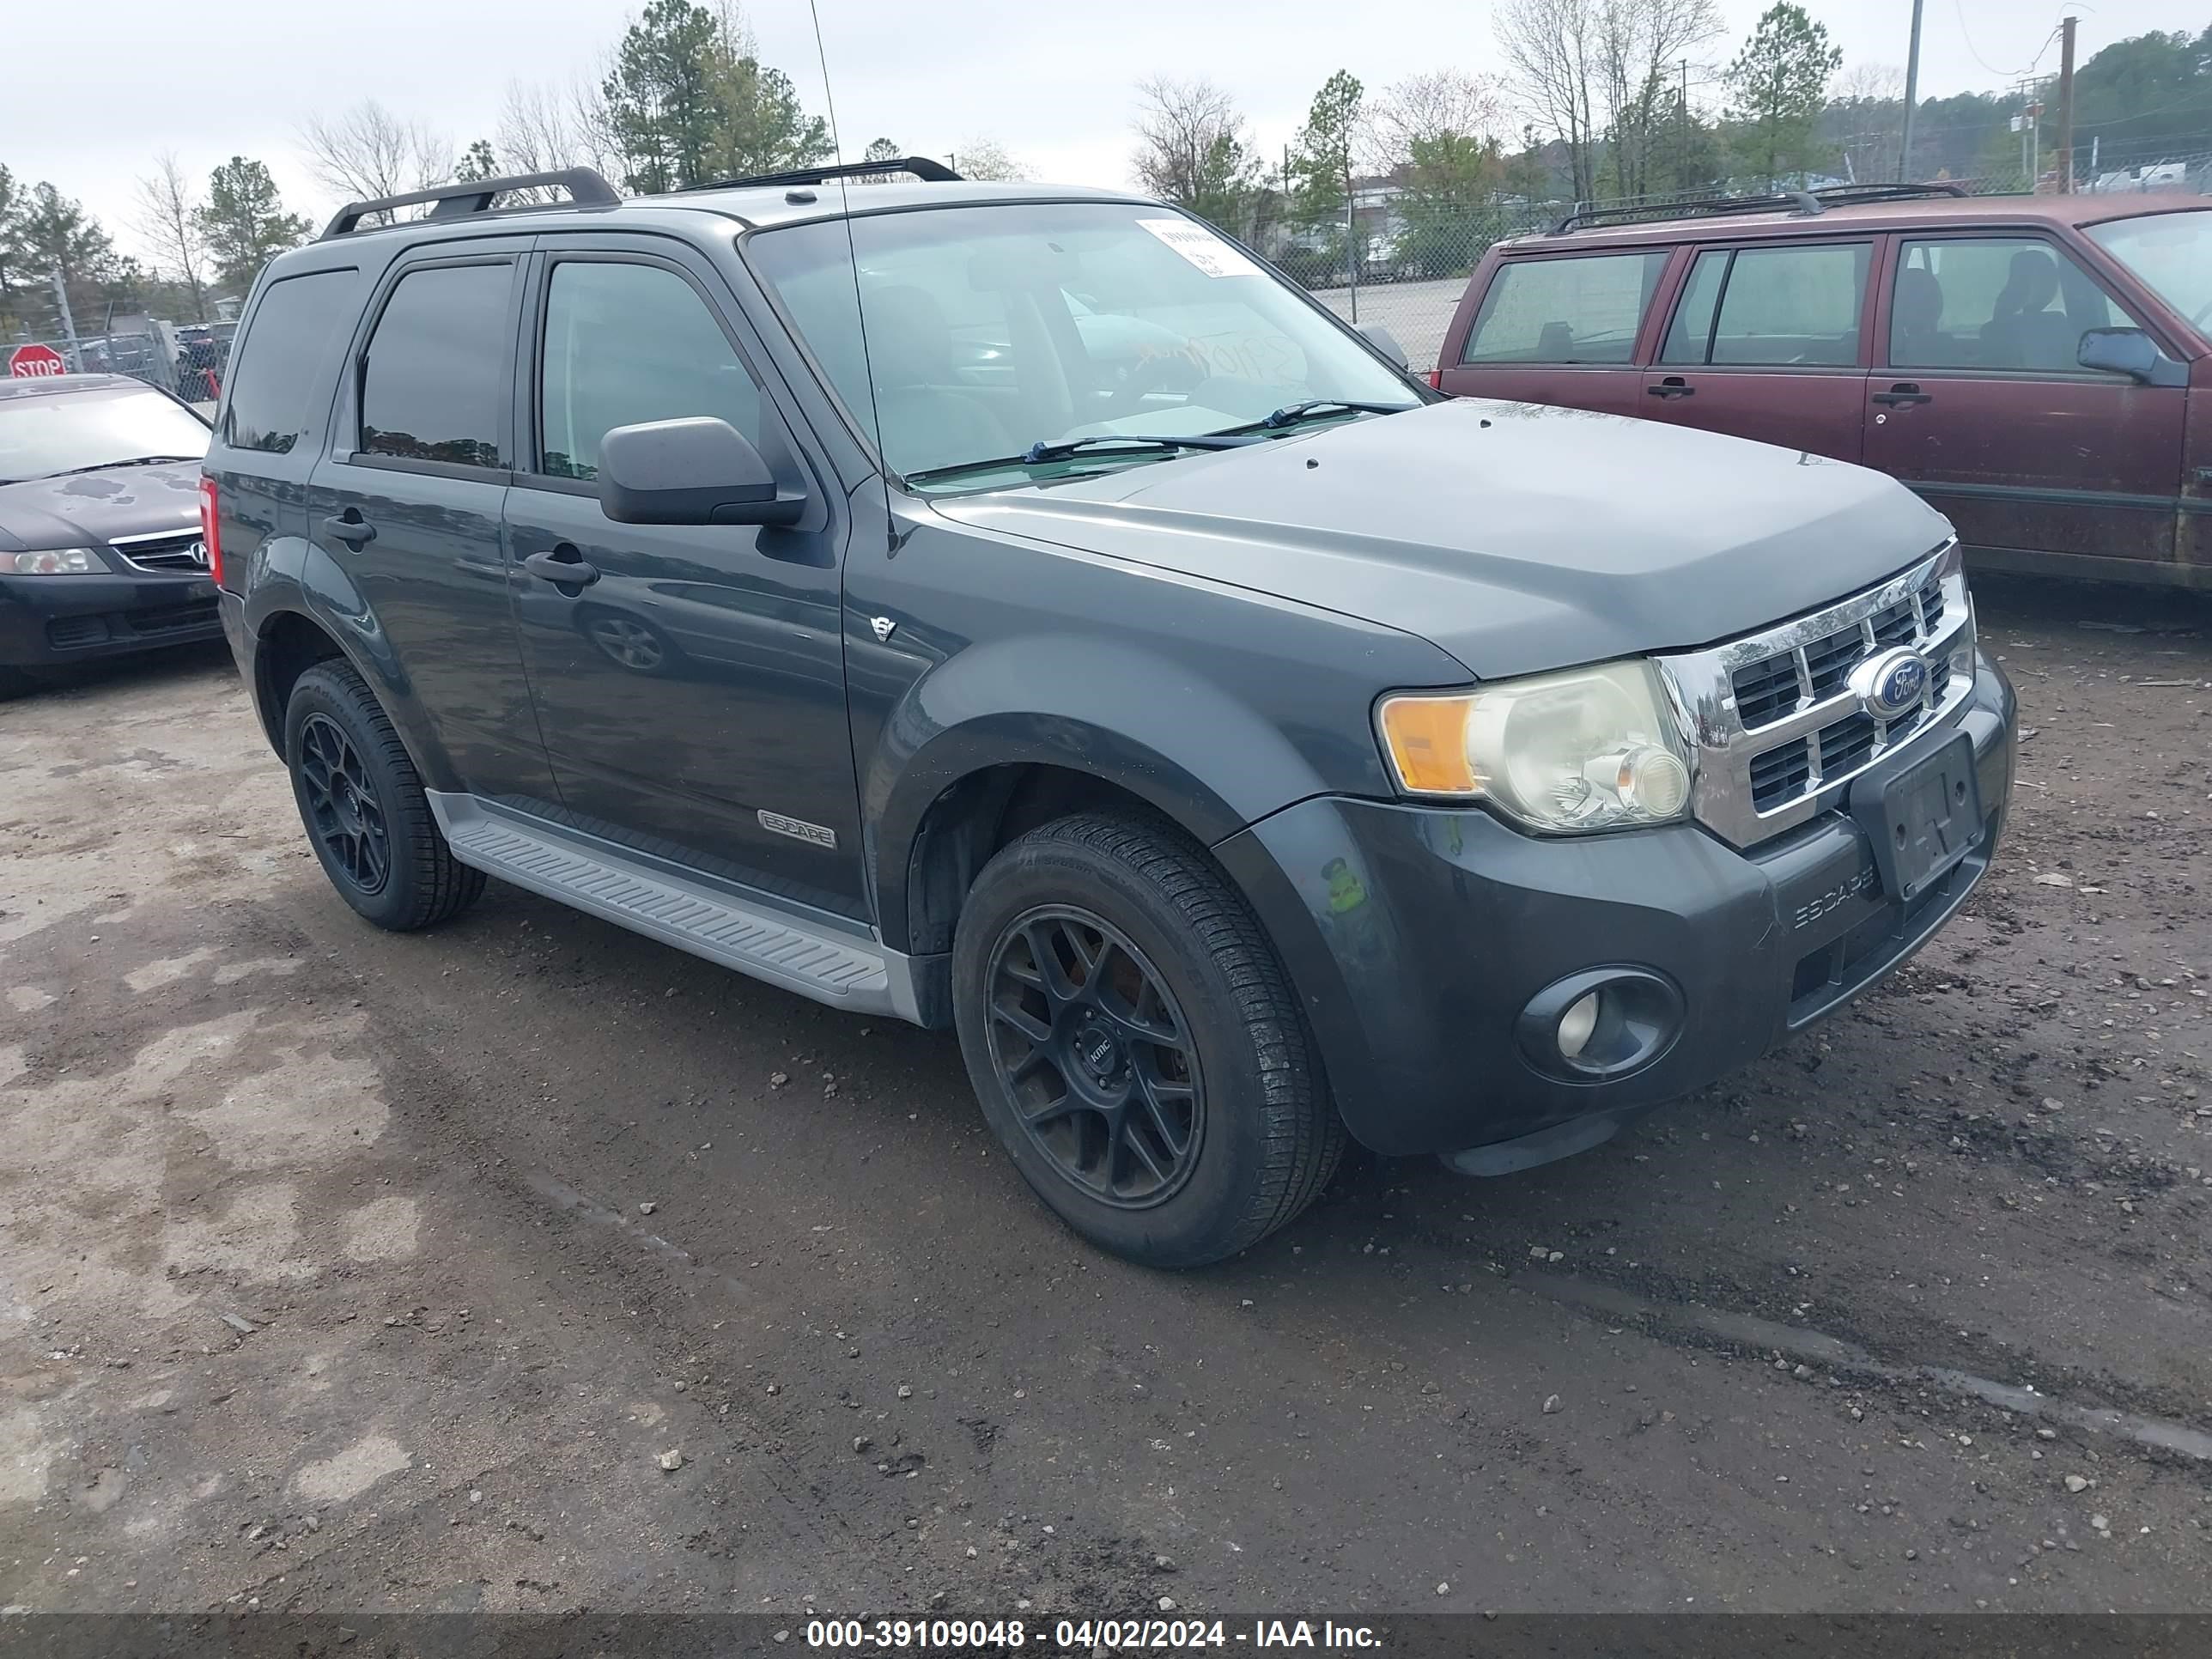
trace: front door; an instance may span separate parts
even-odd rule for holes
[[[2140,326],[2063,247],[2038,235],[2020,234],[1899,240],[1893,257],[1884,364],[1869,381],[1867,462],[1905,481],[1951,520],[1968,548],[2142,561],[2173,559],[2187,392],[2182,386],[2141,386],[2124,376],[2079,367],[2079,337],[2091,328]]]
[[[501,551],[501,514],[512,455],[512,383],[520,276],[528,240],[515,238],[468,254],[450,252],[401,264],[371,307],[333,412],[331,447],[308,479],[307,529],[318,556],[303,579],[336,612],[380,676],[379,694],[403,703],[401,726],[435,744],[437,753],[422,757],[433,787],[550,805],[555,796],[512,624]]]
[[[861,848],[843,679],[838,556],[831,529],[643,526],[612,522],[602,513],[594,481],[601,437],[616,426],[705,415],[727,421],[825,507],[824,523],[841,531],[846,520],[797,456],[787,422],[747,360],[759,362],[710,267],[681,255],[629,247],[611,238],[547,239],[532,284],[532,381],[522,401],[526,455],[505,509],[510,556],[519,573],[514,610],[544,741],[574,824],[644,852],[844,915],[865,915]],[[560,580],[564,568],[591,573],[584,581]]]
[[[1866,240],[1705,247],[1698,251],[1669,318],[1656,360],[1641,376],[1640,413],[1674,422],[1780,445],[1846,462],[1861,459],[1865,372],[1862,338],[1874,244]]]

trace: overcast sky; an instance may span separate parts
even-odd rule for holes
[[[492,132],[508,79],[562,83],[597,63],[635,8],[619,0],[382,0],[363,6],[301,8],[296,0],[209,0],[185,10],[166,0],[106,0],[95,8],[15,0],[9,33],[9,88],[0,104],[0,161],[25,182],[48,179],[99,213],[125,246],[134,246],[135,185],[159,150],[173,148],[196,178],[234,153],[267,161],[289,205],[319,218],[335,207],[298,161],[297,124],[369,94],[465,142]],[[1126,185],[1135,82],[1155,73],[1208,76],[1237,96],[1268,155],[1295,132],[1312,92],[1334,69],[1348,68],[1371,88],[1437,67],[1496,73],[1491,0],[1142,0],[1061,7],[990,0],[818,0],[845,153],[882,134],[912,152],[940,155],[977,137],[994,137],[1041,179]],[[2054,26],[2063,9],[2080,10],[2081,54],[2150,29],[2201,29],[2212,15],[2212,0],[2105,0],[2063,7],[2055,0],[1927,0],[1921,86],[1925,95],[2002,88],[2037,61],[2055,69]],[[1805,0],[1853,65],[1903,64],[1911,0]],[[757,0],[746,8],[764,60],[785,70],[818,110],[823,84],[805,0]],[[1711,54],[1723,62],[1769,0],[1720,0],[1731,34]]]

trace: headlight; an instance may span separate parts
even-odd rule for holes
[[[1468,694],[1395,694],[1377,708],[1381,738],[1401,790],[1416,795],[1485,799],[1528,828],[1548,832],[1577,832],[1656,824],[1680,818],[1688,805],[1691,779],[1686,750],[1655,669],[1645,660],[1633,659],[1505,681]]]
[[[14,553],[0,552],[0,574],[33,575],[65,574],[105,574],[109,568],[88,548],[70,548]]]

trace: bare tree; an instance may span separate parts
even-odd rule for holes
[[[1031,176],[1024,163],[1007,151],[997,140],[979,136],[963,143],[954,153],[957,170],[965,179],[985,180],[1023,180]]]
[[[1132,167],[1144,191],[1239,230],[1259,190],[1260,167],[1242,114],[1229,94],[1206,80],[1182,81],[1157,76],[1139,84],[1139,110],[1133,125],[1138,141]]]
[[[1823,118],[1832,125],[1830,137],[1839,145],[1847,171],[1852,178],[1865,180],[1886,179],[1897,175],[1902,144],[1904,76],[1899,67],[1885,64],[1856,64],[1841,72],[1834,82]]]
[[[1376,101],[1371,116],[1370,165],[1376,173],[1389,173],[1407,162],[1416,153],[1438,143],[1458,139],[1486,140],[1495,137],[1504,125],[1504,102],[1495,83],[1486,77],[1447,70],[1413,76],[1385,89]]]
[[[426,188],[453,177],[456,158],[450,141],[422,123],[400,118],[377,100],[368,98],[331,118],[310,116],[300,131],[309,170],[324,187],[339,197],[360,199],[380,198]]]
[[[199,222],[200,203],[197,191],[187,179],[173,151],[164,150],[156,156],[156,173],[137,182],[140,210],[136,226],[151,252],[156,275],[174,275],[190,291],[195,321],[205,321],[207,313],[204,275],[209,254]]]
[[[1663,130],[1674,113],[1692,54],[1721,34],[1724,27],[1716,0],[1602,0],[1599,9],[1604,126],[1613,184],[1620,196],[1632,197],[1645,193]]]
[[[1668,84],[1723,27],[1716,0],[1505,0],[1496,22],[1500,48],[1514,71],[1516,94],[1538,127],[1560,141],[1567,149],[1573,194],[1583,200],[1596,194],[1601,145],[1611,165],[1612,181],[1623,195],[1643,191],[1662,130],[1677,110]]]
[[[1599,127],[1594,88],[1601,76],[1601,0],[1504,0],[1496,15],[1495,27],[1501,52],[1514,73],[1514,92],[1536,128],[1563,143],[1567,154],[1571,195],[1579,200],[1594,197]]]

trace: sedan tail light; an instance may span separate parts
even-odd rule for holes
[[[199,507],[202,533],[210,575],[218,586],[223,583],[224,572],[220,540],[217,484],[213,477],[203,475],[199,487]]]
[[[1432,389],[1442,391],[1442,372],[1440,366],[1431,370],[1427,377],[1428,382]]]

